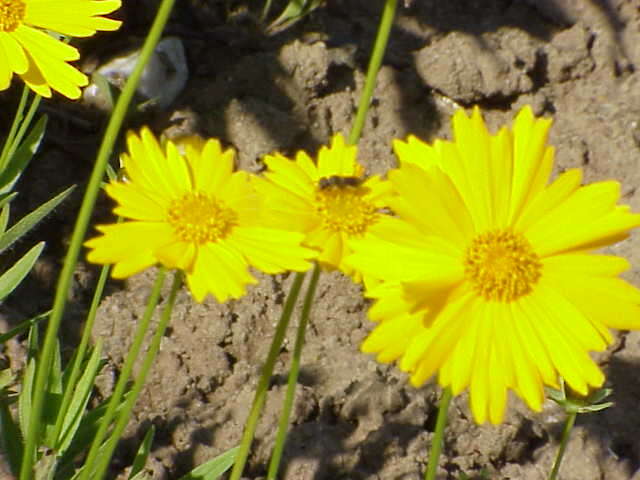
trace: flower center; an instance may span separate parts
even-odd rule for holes
[[[173,201],[168,210],[168,222],[174,229],[176,234],[182,241],[201,245],[210,242],[215,242],[225,238],[237,223],[237,214],[221,202],[202,193],[187,193],[179,199]]]
[[[12,32],[21,24],[25,15],[26,5],[22,0],[0,0],[0,32]]]
[[[541,275],[542,266],[539,258],[523,235],[506,230],[499,230],[485,233],[474,238],[466,253],[464,261],[465,276],[472,284],[477,293],[486,300],[509,303],[531,292]]]
[[[316,210],[321,218],[325,229],[335,232],[342,232],[352,235],[363,234],[377,219],[377,208],[369,201],[363,198],[369,193],[369,189],[351,181],[339,182],[322,182],[316,191],[315,202]]]

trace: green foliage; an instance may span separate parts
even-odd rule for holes
[[[546,386],[547,396],[557,403],[568,413],[591,413],[606,409],[613,405],[613,402],[603,402],[606,398],[610,396],[613,390],[609,388],[601,388],[593,391],[585,397],[573,393],[566,388],[564,380],[560,377],[560,389],[554,389]]]
[[[273,34],[288,28],[316,9],[321,5],[323,0],[289,0],[287,5],[276,19],[269,23],[266,29],[267,32]],[[262,15],[262,20],[266,21],[271,8],[272,0],[266,0]]]
[[[4,167],[0,169],[0,198],[9,194],[29,163],[39,147],[46,129],[47,117],[43,116],[38,121],[32,129],[26,139],[16,149],[14,143],[19,139],[15,139],[8,138],[4,150],[8,153],[15,152],[7,156],[7,158],[3,158],[0,164]]]
[[[129,477],[129,480],[144,480],[147,476],[143,469],[148,457],[155,434],[155,427],[152,425],[147,432],[139,448],[133,463]]]
[[[235,447],[230,449],[213,459],[208,461],[192,470],[191,472],[179,479],[180,480],[214,480],[218,478],[230,468],[235,460],[239,447]]]
[[[59,345],[57,343],[48,374],[45,406],[38,436],[39,451],[34,466],[35,478],[40,479],[62,480],[72,478],[75,472],[74,461],[76,455],[84,450],[94,435],[104,410],[103,406],[87,412],[87,407],[97,375],[104,363],[100,358],[102,342],[98,341],[94,347],[88,351],[81,363],[81,374],[74,383],[70,383],[70,368],[74,363],[73,358],[67,368],[63,370]],[[17,421],[11,414],[11,405],[15,402],[16,396],[11,387],[15,382],[8,371],[0,371],[0,438],[2,448],[6,451],[10,466],[14,473],[18,473],[23,449],[23,439],[31,417],[33,386],[36,370],[42,366],[38,364],[39,340],[37,325],[33,325],[29,331],[27,364],[21,380],[21,391],[17,398]],[[64,411],[60,408],[62,395],[66,390],[73,391],[69,405]]]

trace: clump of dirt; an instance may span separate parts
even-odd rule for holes
[[[510,121],[523,104],[531,104],[536,114],[554,116],[550,142],[556,147],[557,171],[581,166],[587,182],[615,178],[622,182],[623,202],[640,211],[640,72],[640,12],[635,1],[622,0],[573,2],[556,0],[517,2],[498,0],[457,2],[416,1],[399,12],[359,148],[359,158],[370,173],[383,173],[395,165],[390,141],[412,134],[427,140],[450,136],[449,117],[457,108],[480,104],[492,129]],[[348,133],[363,84],[364,73],[383,1],[358,0],[328,3],[292,28],[272,37],[261,36],[243,16],[230,23],[220,9],[193,4],[175,18],[169,32],[183,36],[192,74],[186,90],[172,109],[152,119],[156,127],[170,135],[192,130],[207,136],[215,136],[238,150],[238,167],[253,171],[262,170],[261,156],[276,150],[291,154],[299,149],[315,150],[337,132]],[[359,352],[359,345],[371,327],[359,287],[337,273],[322,274],[309,328],[291,428],[280,475],[284,479],[421,479],[434,426],[439,389],[431,384],[415,390],[393,365],[382,365]],[[149,467],[156,479],[175,478],[238,443],[265,355],[292,276],[263,277],[244,299],[220,305],[210,300],[198,305],[182,291],[152,374],[137,405],[121,457],[124,465],[151,422],[159,431]],[[512,397],[505,423],[496,427],[474,425],[463,393],[452,405],[439,478],[479,478],[535,480],[547,478],[565,417],[551,402],[537,415]],[[640,479],[640,417],[637,413],[640,402],[640,332],[622,334],[615,349],[598,357],[614,390],[614,406],[602,413],[579,416],[561,473],[564,480]],[[108,395],[144,305],[154,272],[147,272],[114,287],[102,304],[94,335],[103,338],[109,363],[100,383],[100,395]],[[296,326],[294,321],[281,354],[245,477],[259,478],[265,475],[278,418]],[[626,277],[639,284],[640,239],[636,236],[610,249],[637,265]]]

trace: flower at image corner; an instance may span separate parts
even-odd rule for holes
[[[271,216],[264,218],[268,224],[305,234],[304,244],[319,251],[317,259],[322,267],[329,270],[337,269],[350,276],[357,274],[344,263],[344,259],[350,252],[347,240],[363,236],[371,226],[377,224],[383,230],[389,216],[382,213],[390,194],[390,185],[378,176],[365,177],[363,167],[356,161],[357,147],[346,144],[342,135],[338,134],[332,138],[330,146],[324,146],[319,150],[316,163],[305,151],[298,151],[294,161],[278,153],[265,156],[264,161],[267,168],[262,177],[255,178],[257,188],[268,200],[271,206]]]
[[[84,243],[89,248],[88,261],[101,264],[114,264],[113,278],[125,278],[158,263],[168,268],[184,270],[187,284],[196,300],[201,302],[209,292],[220,302],[245,295],[247,284],[255,284],[256,280],[249,271],[249,266],[273,275],[289,270],[304,271],[310,267],[309,259],[316,253],[301,246],[303,234],[263,227],[261,219],[266,207],[254,189],[247,172],[233,171],[233,149],[223,150],[217,140],[186,142],[183,155],[174,142],[167,141],[163,149],[149,130],[144,127],[139,135],[130,132],[127,137],[128,153],[121,156],[126,178],[106,185],[106,192],[117,204],[113,211],[125,220],[120,223],[96,226],[101,235]]]
[[[405,227],[401,235],[377,232],[375,225],[366,237],[351,242],[354,253],[347,261],[364,274],[383,280],[369,289],[368,295],[376,300],[369,316],[378,323],[361,348],[384,362],[398,361],[399,367],[410,374],[411,383],[418,387],[436,374],[441,387],[450,387],[455,395],[468,388],[472,413],[477,422],[502,422],[509,389],[521,397],[532,410],[540,411],[544,400],[544,384],[557,388],[560,377],[576,392],[583,395],[603,384],[605,377],[588,353],[603,350],[613,341],[609,329],[640,329],[640,291],[617,276],[630,267],[626,259],[594,252],[627,237],[630,230],[640,224],[640,215],[631,213],[626,205],[617,205],[621,189],[617,181],[603,181],[583,186],[581,169],[568,169],[549,184],[555,150],[546,143],[551,120],[535,117],[527,106],[518,113],[512,128],[503,127],[497,134],[489,134],[477,107],[469,118],[461,109],[453,117],[454,140],[427,144],[414,137],[393,144],[401,166],[388,174],[396,195],[389,204]]]
[[[13,74],[17,74],[34,91],[44,97],[50,97],[52,89],[71,99],[78,99],[81,94],[80,87],[87,85],[88,81],[87,77],[68,63],[80,58],[77,49],[50,35],[49,31],[71,37],[86,37],[94,35],[98,31],[113,31],[118,29],[122,22],[99,16],[111,13],[121,6],[121,0],[0,0],[0,90],[6,90],[10,85]]]

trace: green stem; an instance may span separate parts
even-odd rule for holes
[[[5,170],[9,160],[9,152],[15,144],[14,139],[19,126],[23,118],[24,109],[29,95],[29,88],[25,85],[15,114],[13,120],[10,130],[5,140],[0,157],[0,173]]]
[[[425,480],[435,480],[438,464],[444,441],[444,432],[447,421],[447,416],[450,403],[453,395],[450,387],[448,387],[443,391],[439,406],[438,413],[436,422],[436,426],[432,442],[427,469],[425,473]]]
[[[104,439],[120,405],[133,370],[134,365],[138,358],[143,343],[151,322],[152,317],[159,300],[166,272],[165,268],[160,268],[153,286],[144,314],[137,327],[133,340],[104,415],[100,420],[100,424],[94,437],[79,480],[87,480],[96,478],[93,474],[95,465]]]
[[[63,440],[60,436],[68,408],[72,400],[76,385],[76,381],[81,374],[81,367],[84,362],[85,353],[87,349],[95,321],[97,312],[108,277],[110,267],[103,266],[95,288],[87,319],[84,326],[83,333],[80,343],[75,352],[75,358],[66,388],[64,390],[63,397],[58,410],[58,417],[54,429],[54,433],[51,438],[55,439],[57,443]]]
[[[375,86],[376,78],[382,62],[388,41],[395,14],[397,4],[397,0],[386,0],[376,37],[372,53],[370,59],[364,86],[359,102],[355,120],[348,140],[350,144],[357,144],[360,138]]]
[[[260,414],[265,401],[276,360],[280,351],[289,322],[306,273],[296,273],[293,283],[290,289],[277,327],[268,354],[255,394],[252,406],[247,419],[239,448],[229,480],[239,480],[242,474],[255,433]]]
[[[266,0],[265,3],[260,19],[261,22],[265,22],[269,14],[270,8],[271,8],[272,0]]]
[[[150,58],[167,21],[175,0],[163,0],[143,47],[138,61],[115,106],[104,135],[79,213],[56,289],[52,310],[37,366],[29,423],[25,437],[25,445],[20,472],[20,480],[29,480],[32,476],[33,463],[36,457],[36,445],[42,424],[42,413],[48,377],[60,325],[64,311],[75,268],[97,196],[99,192],[105,169],[125,116],[144,69]]]
[[[100,449],[100,457],[92,479],[100,480],[104,477],[114,451],[121,436],[129,421],[131,412],[140,393],[159,350],[160,344],[169,323],[177,294],[182,284],[182,273],[178,271],[174,273],[174,277],[169,297],[160,319],[154,335],[145,356],[140,370],[122,409],[119,414],[116,424],[112,433],[104,448]]]
[[[10,148],[8,152],[8,159],[14,154],[16,150],[19,146],[29,127],[42,99],[41,95],[35,95],[24,118],[17,133],[14,138]]]
[[[569,440],[570,434],[574,425],[577,415],[577,411],[569,411],[562,434],[560,444],[554,464],[551,472],[549,476],[549,480],[556,480],[563,457]]]
[[[270,462],[267,476],[267,480],[275,480],[277,475],[287,434],[290,416],[293,404],[299,371],[301,354],[304,343],[305,334],[318,281],[320,272],[318,265],[316,264],[308,286],[301,314],[300,323],[298,327],[290,369],[285,397],[281,414],[273,452]]]

